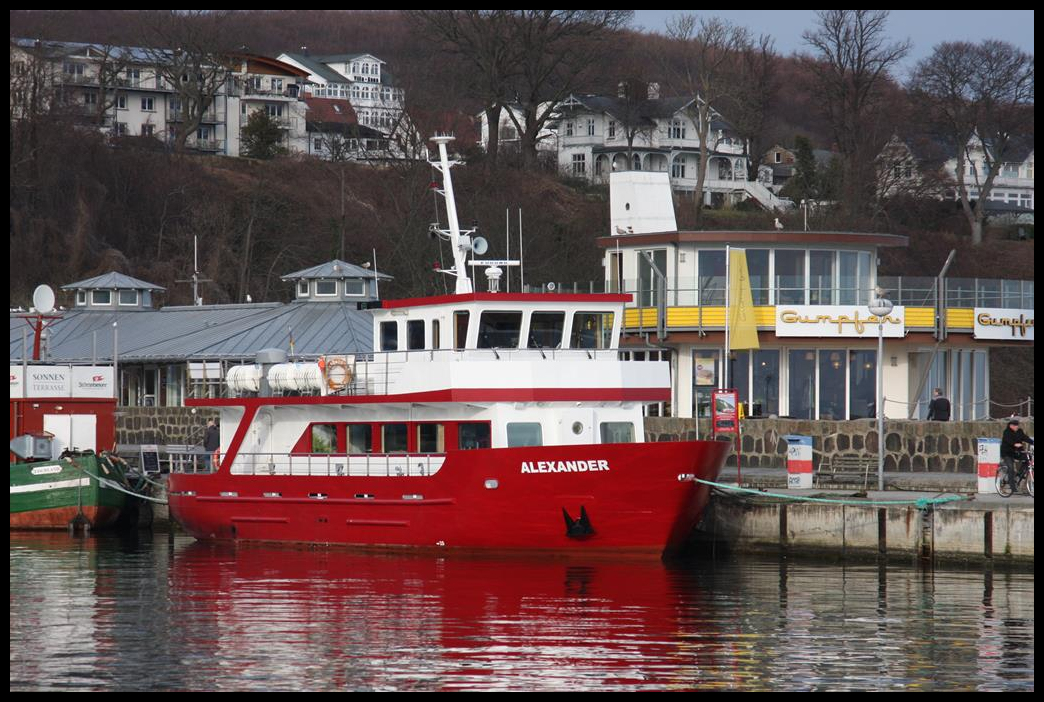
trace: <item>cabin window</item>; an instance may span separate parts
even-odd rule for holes
[[[527,345],[528,348],[560,348],[562,340],[565,317],[565,312],[534,312],[531,316],[529,333]]]
[[[462,450],[481,449],[487,449],[491,447],[491,435],[490,424],[484,423],[460,423],[458,426],[458,448]]]
[[[406,424],[386,424],[381,426],[383,453],[406,453],[408,450],[408,433]]]
[[[398,322],[390,321],[388,322],[381,322],[380,328],[381,351],[394,351],[398,349]]]
[[[464,349],[466,344],[470,314],[468,311],[459,311],[454,313],[454,349]]]
[[[119,305],[130,306],[137,305],[138,302],[136,290],[120,290],[118,294],[118,301]]]
[[[507,425],[507,431],[508,447],[542,446],[542,428],[540,423],[532,422],[509,422]]]
[[[337,294],[336,281],[330,280],[320,280],[316,282],[316,296],[334,296]]]
[[[416,426],[417,438],[417,452],[425,454],[445,452],[445,428],[443,424],[419,424]]]
[[[337,437],[337,431],[334,425],[321,424],[312,426],[311,437],[311,453],[317,453],[330,454],[338,452]]]
[[[309,292],[309,284],[306,280],[298,283],[298,297],[304,297],[308,296]]]
[[[78,290],[76,293],[76,304],[79,306],[85,306],[87,303],[87,292],[84,290]]]
[[[601,422],[600,427],[601,443],[633,443],[635,440],[634,426],[632,422]]]
[[[477,348],[518,348],[521,328],[522,312],[483,312],[480,317],[480,321]]]
[[[347,435],[350,454],[367,454],[372,452],[373,448],[373,433],[371,425],[365,424],[353,424],[347,426]]]
[[[107,290],[93,290],[91,296],[91,303],[94,305],[110,305],[112,301],[111,298],[111,292]]]
[[[431,349],[440,349],[440,323],[438,319],[432,320],[431,333]]]
[[[365,282],[362,280],[344,280],[345,294],[349,296],[361,296],[365,294]]]
[[[570,348],[597,349],[611,348],[614,319],[614,312],[576,312],[573,317],[573,321]]]
[[[424,339],[424,331],[425,324],[424,320],[409,320],[407,323],[407,350],[417,350],[425,348]]]

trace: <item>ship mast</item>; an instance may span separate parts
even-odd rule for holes
[[[443,190],[436,190],[445,197],[446,203],[449,229],[440,229],[437,224],[431,224],[431,231],[450,242],[454,260],[453,268],[447,272],[456,276],[456,294],[465,294],[473,292],[473,287],[466,271],[466,253],[473,248],[471,235],[475,232],[475,229],[460,231],[450,170],[454,165],[458,165],[460,161],[449,161],[447,145],[455,137],[446,135],[439,135],[430,139],[438,145],[439,153],[439,161],[428,161],[431,165],[443,174]]]

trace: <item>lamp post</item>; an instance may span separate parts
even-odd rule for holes
[[[800,206],[802,207],[804,215],[804,231],[808,232],[808,203],[806,199],[801,199]]]
[[[893,310],[893,302],[883,297],[884,290],[878,288],[874,291],[876,296],[868,305],[869,312],[878,319],[877,385],[876,398],[875,402],[877,418],[879,452],[878,463],[878,490],[884,490],[884,452],[885,448],[884,427],[883,368],[883,338],[884,318]]]

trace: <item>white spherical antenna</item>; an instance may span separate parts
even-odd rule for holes
[[[34,290],[33,297],[33,303],[38,313],[47,314],[55,310],[55,295],[53,290],[47,285],[40,285]]]
[[[482,237],[474,237],[472,244],[472,248],[473,252],[477,255],[483,255],[488,249],[488,242]]]

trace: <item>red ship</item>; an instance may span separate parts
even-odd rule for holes
[[[482,252],[483,242],[458,229],[444,136],[438,138],[449,222],[445,235],[454,248],[456,295],[384,302],[374,315],[374,354],[327,357],[308,363],[287,363],[281,351],[262,351],[256,364],[233,368],[227,379],[235,398],[187,401],[188,405],[220,409],[222,435],[212,472],[174,472],[169,478],[170,513],[195,538],[467,549],[667,552],[682,546],[697,523],[709,497],[709,488],[693,479],[716,480],[731,444],[714,441],[644,443],[642,404],[671,400],[668,363],[623,361],[617,349],[627,295],[509,294],[496,292],[499,268],[487,269],[491,293],[474,293],[464,270],[467,251]]]

